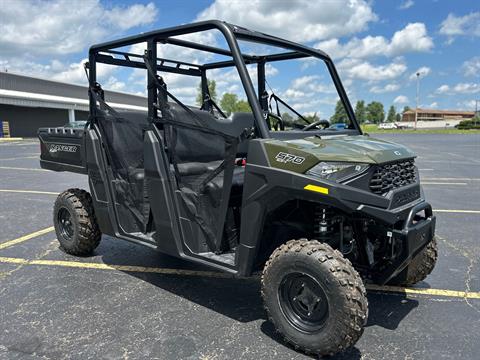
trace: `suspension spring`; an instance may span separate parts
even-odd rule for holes
[[[314,234],[315,238],[323,242],[328,242],[331,240],[334,229],[334,218],[333,220],[334,213],[330,208],[321,206],[317,206],[315,209],[315,217]]]

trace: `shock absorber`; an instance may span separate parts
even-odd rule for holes
[[[322,242],[329,242],[333,240],[332,235],[334,231],[333,216],[334,215],[331,209],[318,205],[317,205],[315,209],[315,221],[314,232],[315,238]]]

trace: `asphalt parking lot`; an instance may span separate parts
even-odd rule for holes
[[[45,171],[39,168],[38,157],[39,147],[35,139],[0,144],[0,359],[54,358],[94,359],[300,359],[308,357],[291,349],[282,342],[266,319],[259,293],[259,284],[257,279],[236,279],[179,261],[145,248],[105,236],[93,256],[81,258],[72,257],[59,250],[52,226],[52,209],[56,194],[70,187],[87,188],[87,178],[80,175]],[[419,154],[417,161],[427,198],[434,207],[437,217],[437,233],[440,237],[438,262],[434,272],[414,289],[390,288],[371,288],[368,295],[370,314],[364,334],[356,346],[336,359],[478,359],[480,351],[480,245],[480,135],[416,135],[392,134],[378,136],[407,145]]]

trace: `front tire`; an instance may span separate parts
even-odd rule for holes
[[[298,349],[308,353],[323,355],[331,355],[342,351],[355,344],[362,334],[368,315],[368,305],[364,285],[359,275],[348,260],[343,257],[341,253],[327,245],[314,240],[301,239],[289,241],[275,250],[265,265],[262,278],[262,295],[267,313],[270,320],[286,341]]]
[[[424,249],[423,249],[415,256],[407,267],[399,276],[392,279],[388,284],[394,285],[407,286],[411,286],[425,279],[434,269],[438,256],[438,246],[436,237],[433,238]]]
[[[57,238],[62,248],[66,253],[74,255],[81,256],[89,254],[99,245],[101,238],[101,233],[94,214],[94,210],[91,197],[89,193],[80,189],[70,189],[58,195],[54,207],[53,216],[53,220]]]

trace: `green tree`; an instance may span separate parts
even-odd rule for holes
[[[284,123],[290,125],[292,124],[294,120],[293,116],[287,112],[284,112],[281,116]]]
[[[208,86],[209,91],[211,99],[216,102],[217,100],[216,85],[216,81],[214,80],[207,80]],[[197,91],[196,102],[198,106],[202,106],[203,102],[202,92],[201,81],[197,88]]]
[[[238,98],[236,94],[226,93],[225,92],[220,102],[220,106],[227,116],[228,116],[233,112],[235,112],[237,101],[238,103]]]
[[[344,123],[348,122],[348,116],[344,106],[341,100],[338,100],[336,104],[335,111],[334,115],[330,118],[330,122],[333,124],[334,123]]]
[[[248,102],[244,100],[239,100],[236,104],[234,113],[235,112],[252,112],[251,108]]]
[[[409,110],[410,110],[412,109],[408,106],[405,106],[403,109],[402,114]]]
[[[394,106],[392,105],[391,105],[388,112],[387,118],[387,122],[394,122],[395,120],[396,114],[396,110]]]
[[[357,120],[360,124],[365,122],[366,120],[366,115],[365,102],[362,100],[358,100],[355,107],[355,116]]]
[[[220,107],[228,117],[231,113],[238,112],[252,112],[251,108],[248,102],[244,100],[239,100],[236,94],[228,93],[224,93],[220,102]]]
[[[397,113],[396,116],[396,122],[398,122],[402,121],[402,115],[399,113]]]
[[[382,103],[376,101],[372,101],[372,102],[368,104],[366,110],[368,119],[374,123],[380,123],[384,121],[385,115],[384,107]]]
[[[303,115],[304,118],[311,123],[321,120],[320,119],[317,114],[318,113],[315,113],[311,115]]]

